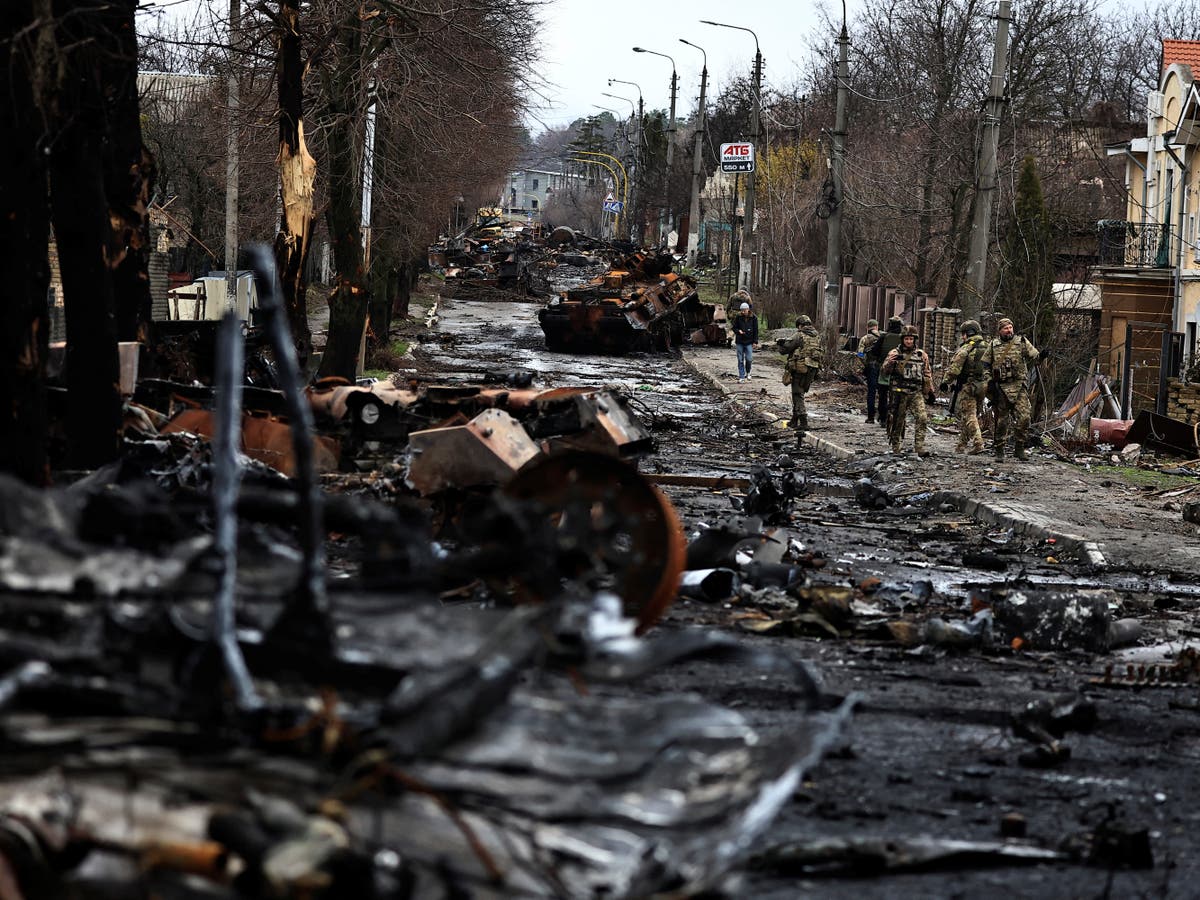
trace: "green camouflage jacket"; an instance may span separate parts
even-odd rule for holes
[[[1029,364],[1039,359],[1039,352],[1024,336],[1015,336],[1009,341],[1003,341],[999,338],[992,339],[983,358],[985,373],[1010,400],[1026,388]]]
[[[815,326],[810,325],[802,327],[795,336],[779,343],[780,352],[788,358],[786,365],[789,370],[802,373],[811,369],[815,371],[820,369],[824,355],[821,338]]]
[[[964,384],[975,385],[986,382],[987,376],[984,358],[988,350],[987,340],[981,335],[976,334],[966,339],[957,350],[944,375],[944,381],[953,384],[965,372],[963,379]]]
[[[924,351],[918,348],[906,352],[902,346],[891,350],[880,371],[890,377],[890,385],[892,391],[933,393],[932,372],[928,356]]]

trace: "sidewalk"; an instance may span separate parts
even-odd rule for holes
[[[1108,473],[1092,471],[1034,450],[1030,461],[996,460],[988,453],[972,456],[954,453],[958,426],[948,424],[946,432],[934,427],[926,441],[932,457],[922,460],[912,453],[911,421],[903,455],[892,456],[885,433],[878,425],[865,423],[865,388],[838,381],[818,381],[807,396],[809,426],[806,443],[833,457],[849,461],[850,465],[893,491],[929,491],[937,503],[950,503],[978,520],[1034,537],[1050,538],[1096,565],[1112,562],[1128,566],[1193,572],[1200,563],[1200,531],[1148,491],[1128,485]],[[683,357],[702,376],[730,398],[783,425],[791,414],[790,387],[782,385],[782,356],[765,343],[755,355],[751,379],[739,385],[733,348],[685,347]],[[946,405],[931,407],[931,417],[948,418]]]

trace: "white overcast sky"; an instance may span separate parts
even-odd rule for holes
[[[703,18],[754,29],[765,60],[764,82],[768,84],[787,84],[794,80],[798,64],[806,58],[815,38],[831,52],[835,34],[818,34],[820,19],[815,2],[789,0],[552,0],[541,9],[545,27],[530,39],[540,46],[542,61],[534,79],[542,81],[544,97],[531,97],[528,125],[533,132],[568,124],[575,119],[598,113],[595,103],[629,114],[628,104],[603,96],[604,91],[637,100],[637,90],[629,85],[607,85],[608,78],[619,78],[640,85],[647,109],[665,109],[669,106],[670,62],[659,57],[631,51],[634,45],[672,56],[679,72],[678,115],[686,115],[696,106],[703,57],[700,52],[679,42],[682,37],[704,48],[708,58],[710,99],[737,74],[751,73],[755,40],[745,32],[701,24]],[[184,23],[209,17],[209,11],[223,18],[229,7],[229,0],[142,0],[142,16],[153,16],[155,7],[172,20]],[[840,17],[840,3],[827,0]],[[851,1],[848,14],[853,18],[857,3]]]
[[[638,83],[648,108],[668,108],[671,65],[666,59],[632,51],[634,45],[673,56],[680,80],[677,114],[684,115],[696,106],[703,57],[700,52],[679,42],[681,37],[704,48],[708,59],[710,99],[737,74],[751,72],[755,45],[751,34],[700,23],[706,19],[754,29],[765,59],[765,83],[790,83],[800,62],[805,59],[820,20],[815,3],[791,0],[683,0],[555,0],[543,9],[545,24],[541,39],[548,104],[535,99],[531,127],[565,125],[577,118],[598,113],[594,103],[629,113],[628,104],[602,96],[604,91],[637,100],[637,90],[627,85],[606,85],[610,77]],[[835,34],[823,36],[831,47]]]

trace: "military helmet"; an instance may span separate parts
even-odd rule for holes
[[[978,321],[973,319],[964,321],[960,328],[961,333],[971,336],[977,335],[981,333],[981,327]]]
[[[901,333],[902,337],[913,336],[915,339],[918,335],[918,330],[916,326],[908,325],[902,329]]]
[[[795,321],[796,327],[804,327],[812,325],[812,321],[810,317],[806,315],[799,315]]]
[[[876,328],[880,325],[877,319],[872,318],[867,321],[866,326],[868,330],[872,328]]]

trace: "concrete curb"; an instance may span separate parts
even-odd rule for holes
[[[985,524],[1012,528],[1015,533],[1034,538],[1051,539],[1097,568],[1107,567],[1107,560],[1096,543],[1082,536],[1061,530],[1061,523],[1020,507],[985,502],[954,491],[939,491],[932,494],[928,503],[936,507],[946,503],[956,508],[961,512]]]

